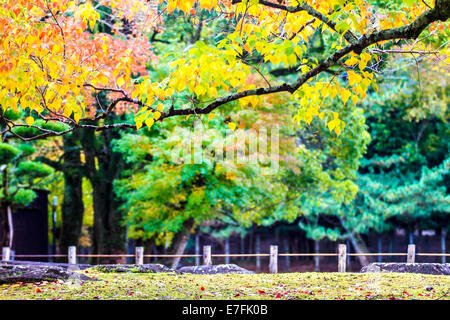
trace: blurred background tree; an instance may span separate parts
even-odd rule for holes
[[[0,170],[1,174],[0,195],[0,209],[2,216],[2,246],[11,248],[13,239],[13,210],[30,204],[35,198],[36,194],[33,189],[39,188],[42,179],[52,174],[53,169],[41,162],[32,160],[35,153],[34,147],[29,143],[13,143],[4,141],[0,143]],[[12,118],[21,116],[9,111],[8,117]],[[0,127],[4,130],[6,123],[0,121]]]

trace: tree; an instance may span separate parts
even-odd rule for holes
[[[37,194],[31,189],[39,185],[39,181],[49,175],[53,172],[52,168],[40,162],[30,160],[35,150],[32,145],[25,143],[14,145],[14,144],[2,142],[0,145],[0,170],[1,174],[0,201],[0,208],[2,216],[2,246],[11,247],[13,242],[13,209],[27,205],[33,201]],[[7,124],[3,123],[0,125],[4,128]],[[10,115],[10,117],[16,117],[17,115]]]
[[[354,178],[354,184],[358,191],[354,200],[350,202],[337,201],[325,193],[317,195],[317,197],[308,199],[300,226],[305,229],[310,237],[320,239],[326,237],[332,240],[350,239],[357,253],[367,253],[367,246],[362,235],[386,233],[400,227],[409,230],[411,242],[413,232],[417,227],[428,228],[446,227],[448,223],[448,213],[449,201],[447,180],[448,174],[448,152],[449,130],[446,121],[448,117],[447,100],[448,84],[445,80],[447,74],[446,70],[436,70],[431,63],[412,61],[406,61],[403,55],[390,60],[384,68],[390,71],[389,78],[380,83],[380,91],[370,93],[362,105],[367,116],[367,124],[371,139],[364,157],[360,162],[358,173]],[[359,260],[363,266],[371,259],[362,257]],[[412,62],[415,68],[402,67]]]
[[[102,130],[112,128],[139,128],[147,121],[146,125],[174,116],[198,114],[206,114],[232,101],[241,101],[243,106],[256,102],[259,96],[281,92],[291,94],[294,100],[300,100],[299,117],[306,119],[317,116],[323,117],[329,128],[339,134],[346,123],[324,106],[334,102],[344,104],[364,98],[369,87],[374,82],[379,56],[391,51],[415,54],[431,51],[420,42],[439,21],[446,22],[450,14],[450,0],[436,0],[433,7],[423,2],[395,2],[391,5],[381,6],[375,2],[359,0],[355,3],[341,0],[299,2],[295,0],[286,2],[225,0],[221,1],[164,1],[163,10],[170,16],[176,9],[192,15],[201,15],[205,10],[216,13],[211,22],[226,20],[233,25],[234,30],[225,33],[222,40],[209,44],[198,42],[172,65],[172,71],[166,80],[156,82],[144,75],[132,81],[132,74],[136,72],[132,63],[137,57],[135,51],[145,43],[141,27],[157,28],[158,19],[156,1],[128,1],[121,7],[114,1],[87,2],[82,3],[54,0],[45,2],[7,1],[1,6],[2,56],[6,57],[1,63],[0,103],[3,109],[30,109],[25,121],[32,126],[35,118],[63,122],[70,127],[64,132],[41,130],[43,136],[67,133],[79,128]],[[135,17],[144,17],[145,23],[136,22],[139,32],[133,33],[136,45],[119,55],[108,55],[115,38],[101,35],[94,37],[89,56],[85,56],[86,50],[78,50],[79,43],[86,40],[83,30],[95,28],[101,22],[99,12],[105,4],[112,10],[111,29],[130,33],[127,25],[116,28],[125,7]],[[134,106],[139,112],[132,123],[111,124],[95,123],[111,114],[122,101]],[[309,61],[308,39],[318,32],[333,40],[326,56],[319,60]],[[272,80],[259,68],[259,64],[299,68],[294,80]],[[100,90],[109,94],[111,101],[107,106],[92,111],[92,95]],[[264,79],[265,85],[247,84],[246,79],[252,73]],[[12,127],[26,125],[4,118],[8,125],[7,132],[15,136]],[[318,98],[327,98],[322,100],[324,113],[316,111]],[[98,68],[104,61],[115,68],[111,71]],[[447,28],[441,23],[438,34],[447,34]],[[344,74],[348,81],[338,80]],[[445,49],[437,48],[439,52],[445,53]],[[372,14],[379,8],[380,14]],[[82,29],[74,28],[81,23]],[[214,98],[205,100],[205,95]],[[401,49],[390,49],[397,46]]]
[[[414,229],[418,227],[433,228],[446,225],[446,216],[448,204],[448,186],[445,182],[448,172],[448,148],[449,130],[446,122],[448,117],[447,101],[448,83],[444,80],[447,74],[446,70],[435,70],[430,63],[420,63],[415,66],[416,70],[399,70],[393,73],[396,84],[388,79],[382,86],[385,95],[374,95],[366,102],[371,109],[368,116],[368,121],[373,133],[373,142],[370,146],[360,169],[359,183],[361,190],[361,206],[378,218],[379,226],[371,229],[379,233],[398,227],[404,227],[409,231],[411,242]]]
[[[260,215],[254,213],[254,209],[267,204],[273,194],[277,194],[279,185],[275,183],[270,175],[264,176],[269,154],[251,154],[247,150],[250,139],[259,139],[255,136],[237,141],[236,136],[244,132],[239,129],[235,132],[223,129],[224,115],[218,115],[205,123],[199,123],[198,119],[188,119],[184,121],[169,120],[163,124],[159,130],[152,128],[139,134],[124,134],[114,142],[114,150],[122,152],[127,163],[121,179],[115,180],[115,192],[124,202],[122,208],[128,213],[124,222],[128,227],[129,237],[144,241],[153,239],[156,244],[171,247],[171,251],[178,255],[183,253],[191,235],[202,223],[214,221],[226,224],[240,224],[248,226],[252,223],[261,220]],[[261,164],[244,162],[237,164],[240,160],[233,155],[246,155],[246,149],[248,157],[256,155]],[[175,257],[172,262],[172,267],[177,267],[180,259]],[[193,132],[189,125],[193,122],[197,124]],[[232,158],[226,158],[225,154],[233,152]]]
[[[77,246],[82,229],[84,211],[83,190],[82,186],[84,173],[81,158],[81,148],[78,141],[79,132],[74,132],[63,136],[44,139],[36,143],[37,153],[36,160],[40,161],[50,166],[55,170],[55,174],[44,186],[55,196],[62,200],[60,209],[56,209],[60,211],[61,221],[57,222],[60,228],[58,245],[61,253],[66,251],[69,246]],[[25,128],[31,136],[39,134],[35,128]]]
[[[112,182],[118,175],[121,169],[121,158],[109,148],[111,140],[119,133],[113,131],[98,133],[88,127],[72,132],[68,126],[59,132],[64,134],[63,139],[61,160],[55,161],[44,157],[40,158],[64,174],[64,196],[62,204],[62,221],[60,241],[60,246],[62,253],[69,245],[77,245],[82,229],[84,207],[82,196],[83,177],[89,178],[93,189],[94,222],[92,239],[94,252],[123,252],[125,248],[125,229],[120,226],[122,216],[119,210],[117,201],[112,190]],[[78,43],[72,43],[68,41],[64,54],[77,50],[81,53],[91,52],[100,46],[108,49],[103,60],[99,60],[100,55],[85,58],[85,63],[90,64],[92,68],[100,69],[108,74],[119,71],[121,59],[125,59],[137,75],[146,73],[145,66],[154,55],[149,51],[150,46],[142,34],[136,40],[135,35],[141,32],[133,23],[134,17],[130,11],[126,9],[131,3],[124,3],[115,8],[116,12],[109,7],[97,5],[99,19],[95,28],[86,28],[83,21],[64,17],[52,19],[60,25],[61,29],[65,26],[69,28],[69,32],[64,33],[65,40],[77,30],[86,30],[79,35]],[[47,137],[38,128],[42,120],[38,120],[27,126],[12,129],[15,135],[18,129],[29,131],[26,138],[33,139]],[[101,109],[106,100],[104,94],[101,92],[85,101],[88,105],[84,111],[91,112],[97,108]],[[94,125],[100,121],[112,123],[120,120],[120,105],[114,110],[110,110],[109,117],[105,120],[101,117],[90,121]],[[113,24],[118,17],[118,11],[124,15],[122,26],[114,31]],[[45,94],[51,93],[51,88],[45,88]],[[82,98],[83,93],[79,92],[78,99]]]

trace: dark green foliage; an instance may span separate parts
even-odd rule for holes
[[[21,151],[17,148],[7,143],[0,143],[0,164],[2,165],[6,165],[10,163],[16,158],[20,155]]]
[[[20,162],[16,169],[15,170],[15,174],[19,176],[23,176],[28,178],[29,179],[41,178],[49,175],[53,173],[53,169],[47,165],[42,163],[30,161],[26,161],[24,162]]]
[[[25,206],[29,204],[35,199],[36,195],[36,194],[33,190],[29,189],[25,189],[21,188],[17,192],[13,197],[13,201],[14,205],[18,207]]]
[[[9,220],[10,216],[7,211],[13,211],[15,208],[27,205],[32,202],[36,195],[32,188],[39,186],[39,182],[45,177],[53,173],[53,169],[42,163],[35,161],[31,161],[27,159],[34,153],[34,148],[30,145],[25,143],[16,145],[12,143],[0,143],[0,173],[1,177],[0,192],[0,212],[4,222],[1,227],[3,228],[2,232],[3,236],[2,243],[3,246],[10,246],[12,242],[11,235],[12,233],[10,228],[13,222]]]
[[[39,119],[34,122],[32,126],[25,126],[15,127],[11,130],[17,134],[24,138],[30,138],[38,136],[45,133],[47,129],[48,130],[59,133],[64,132],[70,128],[64,124],[60,122],[47,122],[43,120]],[[38,129],[42,128],[43,130]]]
[[[21,111],[14,111],[10,108],[9,108],[5,111],[0,111],[5,118],[12,121],[15,121],[19,119],[23,118],[23,112]]]
[[[405,80],[394,83],[390,81],[381,84],[379,93],[371,92],[363,104],[372,141],[368,146],[366,156],[362,159],[355,181],[359,189],[353,202],[345,205],[325,198],[325,205],[316,205],[314,199],[309,202],[314,204],[299,226],[307,231],[309,237],[324,235],[333,240],[340,238],[349,238],[356,241],[360,234],[383,233],[400,227],[412,232],[416,229],[449,227],[450,200],[448,183],[450,166],[449,150],[450,128],[447,122],[448,116],[445,93],[449,90],[448,85],[440,80],[441,74],[434,72],[431,80],[422,86],[407,72],[401,71],[397,76],[403,76]],[[422,77],[428,76],[424,71]]]
[[[38,120],[33,124],[39,127],[44,129],[49,130],[60,133],[65,131],[69,129],[69,127],[63,123],[59,122],[47,122],[39,120]]]
[[[21,143],[23,144],[19,144],[17,147],[21,152],[20,156],[22,157],[26,157],[30,156],[37,151],[36,150],[31,144]]]
[[[17,126],[12,129],[12,130],[15,134],[19,135],[24,138],[31,138],[36,136],[41,132],[37,128],[25,126],[17,127]]]

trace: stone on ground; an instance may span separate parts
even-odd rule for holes
[[[2,263],[0,266],[0,284],[23,282],[37,282],[61,280],[66,281],[94,281],[98,280],[86,276],[83,274],[71,271],[71,267],[67,268],[58,266],[26,264],[14,264]],[[72,270],[80,270],[75,265]]]
[[[97,265],[93,267],[93,270],[104,273],[156,273],[160,272],[167,273],[174,272],[174,270],[167,267],[161,264],[146,264],[140,265],[132,264],[128,265],[116,264],[106,264],[104,265]]]
[[[364,273],[367,272],[386,272],[409,273],[416,273],[436,275],[450,275],[450,264],[428,263],[372,263],[363,267],[360,271]]]
[[[48,262],[34,261],[10,260],[11,261],[4,261],[0,262],[3,264],[14,265],[28,265],[46,267],[50,266],[54,267],[54,266],[72,270],[74,269],[78,270],[82,270],[93,267],[91,266],[93,265],[85,264],[79,264],[73,265],[75,264],[61,263]]]
[[[253,274],[254,272],[245,269],[234,264],[220,264],[222,265],[199,266],[192,266],[182,267],[176,271],[184,273],[203,274],[228,274],[232,273],[237,274]]]

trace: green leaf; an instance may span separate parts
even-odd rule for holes
[[[344,34],[350,29],[350,26],[345,19],[337,24],[336,25],[336,29],[339,33]]]
[[[54,169],[47,165],[39,162],[29,161],[25,161],[27,162],[21,162],[16,169],[15,172],[16,175],[33,179],[34,178],[40,178],[45,177],[53,173]]]
[[[21,151],[17,148],[7,143],[0,143],[0,163],[1,165],[8,164],[11,162],[21,154]]]

